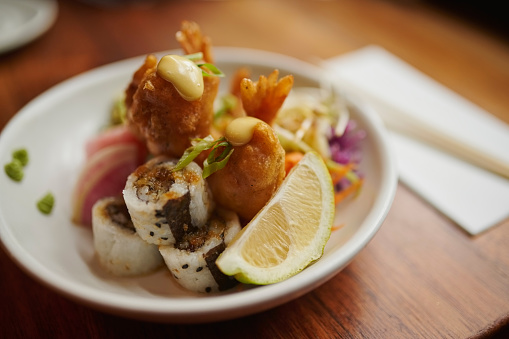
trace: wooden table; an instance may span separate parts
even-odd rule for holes
[[[465,338],[507,334],[509,323],[509,220],[476,237],[470,236],[403,185],[399,185],[393,206],[378,234],[350,265],[330,281],[299,299],[263,313],[221,323],[195,325],[157,324],[126,319],[98,312],[72,302],[31,279],[14,264],[4,251],[0,251],[0,338],[137,337],[216,337],[290,338],[316,337],[373,338]],[[378,44],[509,124],[509,43],[502,36],[417,1],[338,0],[334,1],[171,1],[110,8],[89,6],[79,1],[61,1],[58,19],[52,28],[39,39],[22,48],[0,56],[0,129],[28,102],[52,86],[74,75],[117,60],[178,47],[173,37],[183,18],[197,21],[216,46],[233,46],[255,48],[282,53],[306,60],[316,57],[327,58],[371,44]]]

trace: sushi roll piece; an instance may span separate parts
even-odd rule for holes
[[[173,245],[181,242],[187,234],[195,232],[204,227],[213,209],[213,204],[207,184],[202,175],[202,169],[194,161],[181,170],[172,171],[178,160],[163,156],[159,156],[150,160],[145,164],[137,168],[128,178],[123,193],[126,204],[137,232],[142,239],[149,243],[159,245]]]
[[[188,290],[196,292],[208,293],[222,291],[232,288],[238,283],[233,277],[224,275],[215,264],[218,257],[241,229],[241,225],[238,217],[236,213],[224,210],[220,210],[215,214],[210,219],[206,229],[187,236],[186,239],[177,246],[160,246],[159,250],[163,257],[166,265],[178,283],[183,287]]]
[[[101,266],[111,273],[118,276],[132,276],[146,274],[164,266],[164,261],[156,245],[149,244],[142,240],[137,234],[131,220],[123,199],[120,197],[108,197],[98,200],[94,205],[92,211],[92,224],[94,248]]]

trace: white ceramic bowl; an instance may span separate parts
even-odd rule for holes
[[[73,300],[99,310],[129,317],[156,321],[192,323],[224,320],[239,317],[268,309],[297,298],[324,283],[343,269],[367,244],[379,229],[391,205],[397,184],[397,174],[385,131],[380,119],[369,107],[353,102],[352,116],[367,133],[367,138],[363,143],[363,159],[360,170],[365,174],[364,188],[357,198],[337,208],[336,223],[345,225],[333,233],[320,260],[292,278],[277,284],[235,290],[216,295],[195,294],[184,291],[175,283],[166,270],[141,278],[117,278],[105,275],[97,265],[93,248],[91,230],[71,224],[71,193],[84,159],[84,143],[107,122],[113,99],[124,90],[134,71],[142,62],[143,56],[119,62],[92,70],[61,83],[32,101],[11,120],[0,136],[0,163],[9,163],[13,149],[27,148],[31,160],[26,168],[24,180],[20,183],[10,180],[3,172],[0,176],[0,237],[7,251],[22,269],[42,283]],[[295,87],[319,85],[321,73],[313,66],[295,59],[276,54],[254,50],[230,48],[215,48],[216,65],[229,75],[239,66],[250,66],[256,79],[259,74],[268,74],[277,67],[283,75],[291,72],[295,78]],[[36,201],[48,191],[54,192],[56,203],[50,216],[42,215],[35,207]]]

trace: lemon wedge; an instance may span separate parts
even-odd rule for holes
[[[301,160],[290,172],[272,198],[264,207],[234,239],[216,261],[217,266],[224,274],[232,276],[244,283],[263,285],[270,284],[282,281],[296,274],[321,257],[325,246],[330,236],[335,211],[333,187],[330,175],[323,160],[317,153],[309,152]]]

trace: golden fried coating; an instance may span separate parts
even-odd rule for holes
[[[133,78],[126,91],[127,122],[131,130],[145,141],[150,152],[155,155],[165,155],[179,158],[190,145],[193,138],[203,138],[209,135],[214,113],[213,108],[219,85],[219,77],[209,76],[204,77],[204,90],[201,98],[193,101],[187,101],[180,95],[172,83],[164,79],[157,74],[157,58],[153,55],[149,55],[142,66],[134,73]],[[180,43],[186,54],[203,52],[203,60],[212,63],[211,43],[209,38],[202,35],[200,28],[195,22],[184,21],[177,35],[177,39]]]
[[[153,69],[157,66],[157,59],[155,55],[149,54],[146,58],[143,65],[134,73],[132,79],[130,83],[125,91],[125,101],[126,107],[128,110],[131,106],[133,101],[133,96],[137,89],[143,77],[148,70]]]
[[[288,95],[293,85],[294,80],[292,75],[288,75],[282,78],[278,82],[279,71],[275,70],[267,77],[261,75],[258,81],[254,82],[248,78],[244,78],[241,82],[240,91],[243,107],[247,115],[260,119],[271,125],[284,101]]]
[[[204,77],[204,92],[200,99],[193,101],[188,101],[182,98],[175,88],[173,84],[165,80],[158,75],[155,69],[150,69],[143,77],[133,97],[133,103],[127,114],[129,126],[133,129],[135,133],[143,137],[150,152],[155,155],[166,155],[176,157],[180,157],[191,144],[191,140],[195,138],[203,138],[210,134],[210,129],[213,118],[213,106],[219,86],[219,78],[214,76]]]
[[[235,212],[246,222],[252,219],[255,215],[270,199],[282,182],[285,176],[285,153],[275,133],[271,127],[262,121],[255,126],[251,140],[247,144],[240,146],[234,146],[234,151],[225,167],[211,175],[207,179],[216,203]]]
[[[196,22],[188,21],[183,21],[181,25],[181,30],[176,33],[176,38],[179,43],[186,54],[192,54],[200,52],[204,53],[203,54],[203,60],[208,63],[213,63],[212,46],[210,38],[202,35],[201,30],[199,26]]]

